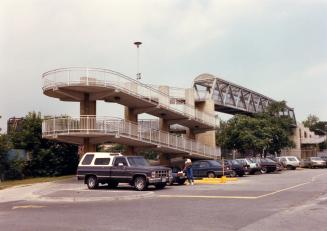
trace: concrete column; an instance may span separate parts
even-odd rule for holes
[[[90,101],[89,99],[89,95],[90,94],[86,93],[84,95],[84,100],[80,102],[80,115],[96,115],[96,101]],[[96,144],[92,144],[89,142],[89,138],[84,138],[83,146],[84,146],[83,152],[85,153],[88,152],[95,152],[96,150]],[[85,118],[81,118],[80,123],[81,129],[85,128],[91,128],[95,126],[95,124],[92,124],[90,119],[87,123]]]
[[[124,109],[124,119],[128,121],[135,122],[133,123],[138,123],[138,114],[134,113],[134,110],[132,108],[126,107]],[[124,155],[135,155],[135,148],[136,147],[132,146],[127,145],[125,150]]]
[[[196,134],[195,137],[196,141],[201,142],[201,143],[212,147],[216,147],[215,131],[206,131],[208,132],[200,133]],[[215,109],[214,108],[214,101],[211,99],[207,99],[206,101],[197,103],[196,104],[195,106],[199,111],[211,113],[213,114]]]
[[[124,113],[124,119],[135,123],[138,123],[138,114],[134,113],[134,110],[132,108],[126,107],[125,106]]]
[[[84,100],[80,102],[80,115],[96,115],[96,101],[90,101],[89,98],[89,94],[87,93],[85,93]]]
[[[301,153],[301,140],[300,129],[301,128],[297,127],[293,129],[292,128],[293,133],[291,137],[291,140],[294,142],[295,146],[291,151],[291,153],[301,159],[302,158]]]

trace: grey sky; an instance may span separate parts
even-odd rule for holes
[[[144,43],[141,48],[141,68],[143,75],[143,82],[184,87],[190,87],[193,79],[201,73],[210,73],[259,92],[277,100],[286,100],[289,106],[294,107],[297,119],[301,121],[310,113],[318,116],[322,120],[327,120],[327,95],[325,90],[327,85],[327,0],[262,0],[168,1],[123,1],[23,0],[0,0],[0,7],[0,113],[3,117],[0,121],[0,127],[5,128],[6,120],[12,116],[23,116],[29,111],[35,110],[50,115],[70,114],[77,115],[79,106],[75,103],[63,102],[44,96],[41,89],[41,74],[49,70],[62,67],[81,66],[108,68],[134,77],[136,72],[136,52],[133,42],[139,40]],[[102,103],[98,107],[98,115],[121,115],[122,108]]]

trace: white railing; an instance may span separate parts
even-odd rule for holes
[[[187,104],[176,102],[176,106],[170,103],[170,96],[148,85],[142,83],[120,73],[108,69],[92,68],[83,68],[77,67],[75,68],[63,68],[50,71],[47,72],[42,75],[43,81],[43,91],[60,87],[69,86],[99,86],[103,87],[114,88],[138,98],[156,103],[167,109],[184,115],[190,118],[214,127],[216,127],[216,122],[214,114],[199,111],[194,107]]]
[[[152,129],[160,130],[160,121],[157,119],[140,119],[139,121],[138,119],[138,124],[144,127],[150,127]],[[184,130],[186,130],[186,127],[178,124],[172,124],[171,126],[170,124],[170,129],[173,130],[179,131]]]
[[[42,136],[45,138],[61,135],[69,136],[70,135],[74,136],[79,135],[90,135],[94,136],[99,135],[113,135],[117,137],[124,137],[140,141],[145,143],[152,144],[178,151],[188,153],[191,155],[195,155],[207,158],[215,159],[220,156],[220,149],[207,146],[193,140],[178,136],[167,132],[161,131],[137,124],[132,122],[110,117],[82,116],[78,117],[53,117],[44,119],[42,126]]]

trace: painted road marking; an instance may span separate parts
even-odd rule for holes
[[[34,209],[43,208],[47,206],[35,205],[23,205],[21,206],[13,206],[12,208],[13,210],[18,209],[31,209],[29,208]]]
[[[277,194],[281,192],[287,191],[301,186],[306,185],[315,181],[316,181],[317,178],[323,175],[326,175],[327,173],[323,173],[310,178],[312,180],[302,183],[289,187],[282,189],[258,196],[215,196],[195,195],[160,195],[157,197],[168,198],[193,198],[212,199],[241,199],[248,200],[259,199],[265,197],[271,196]]]
[[[159,195],[159,197],[166,198],[195,198],[212,199],[257,199],[257,197],[251,196],[213,196],[195,195]]]

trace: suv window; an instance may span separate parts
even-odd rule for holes
[[[94,154],[89,154],[85,156],[83,160],[82,165],[90,165],[94,157]]]
[[[95,165],[109,165],[110,161],[110,158],[96,158],[94,164]]]
[[[201,162],[200,164],[200,168],[205,168],[209,167],[209,164],[206,162]]]
[[[123,157],[117,157],[115,160],[114,166],[118,166],[120,164],[118,163],[123,163],[123,166],[128,166],[128,165],[125,158]]]

